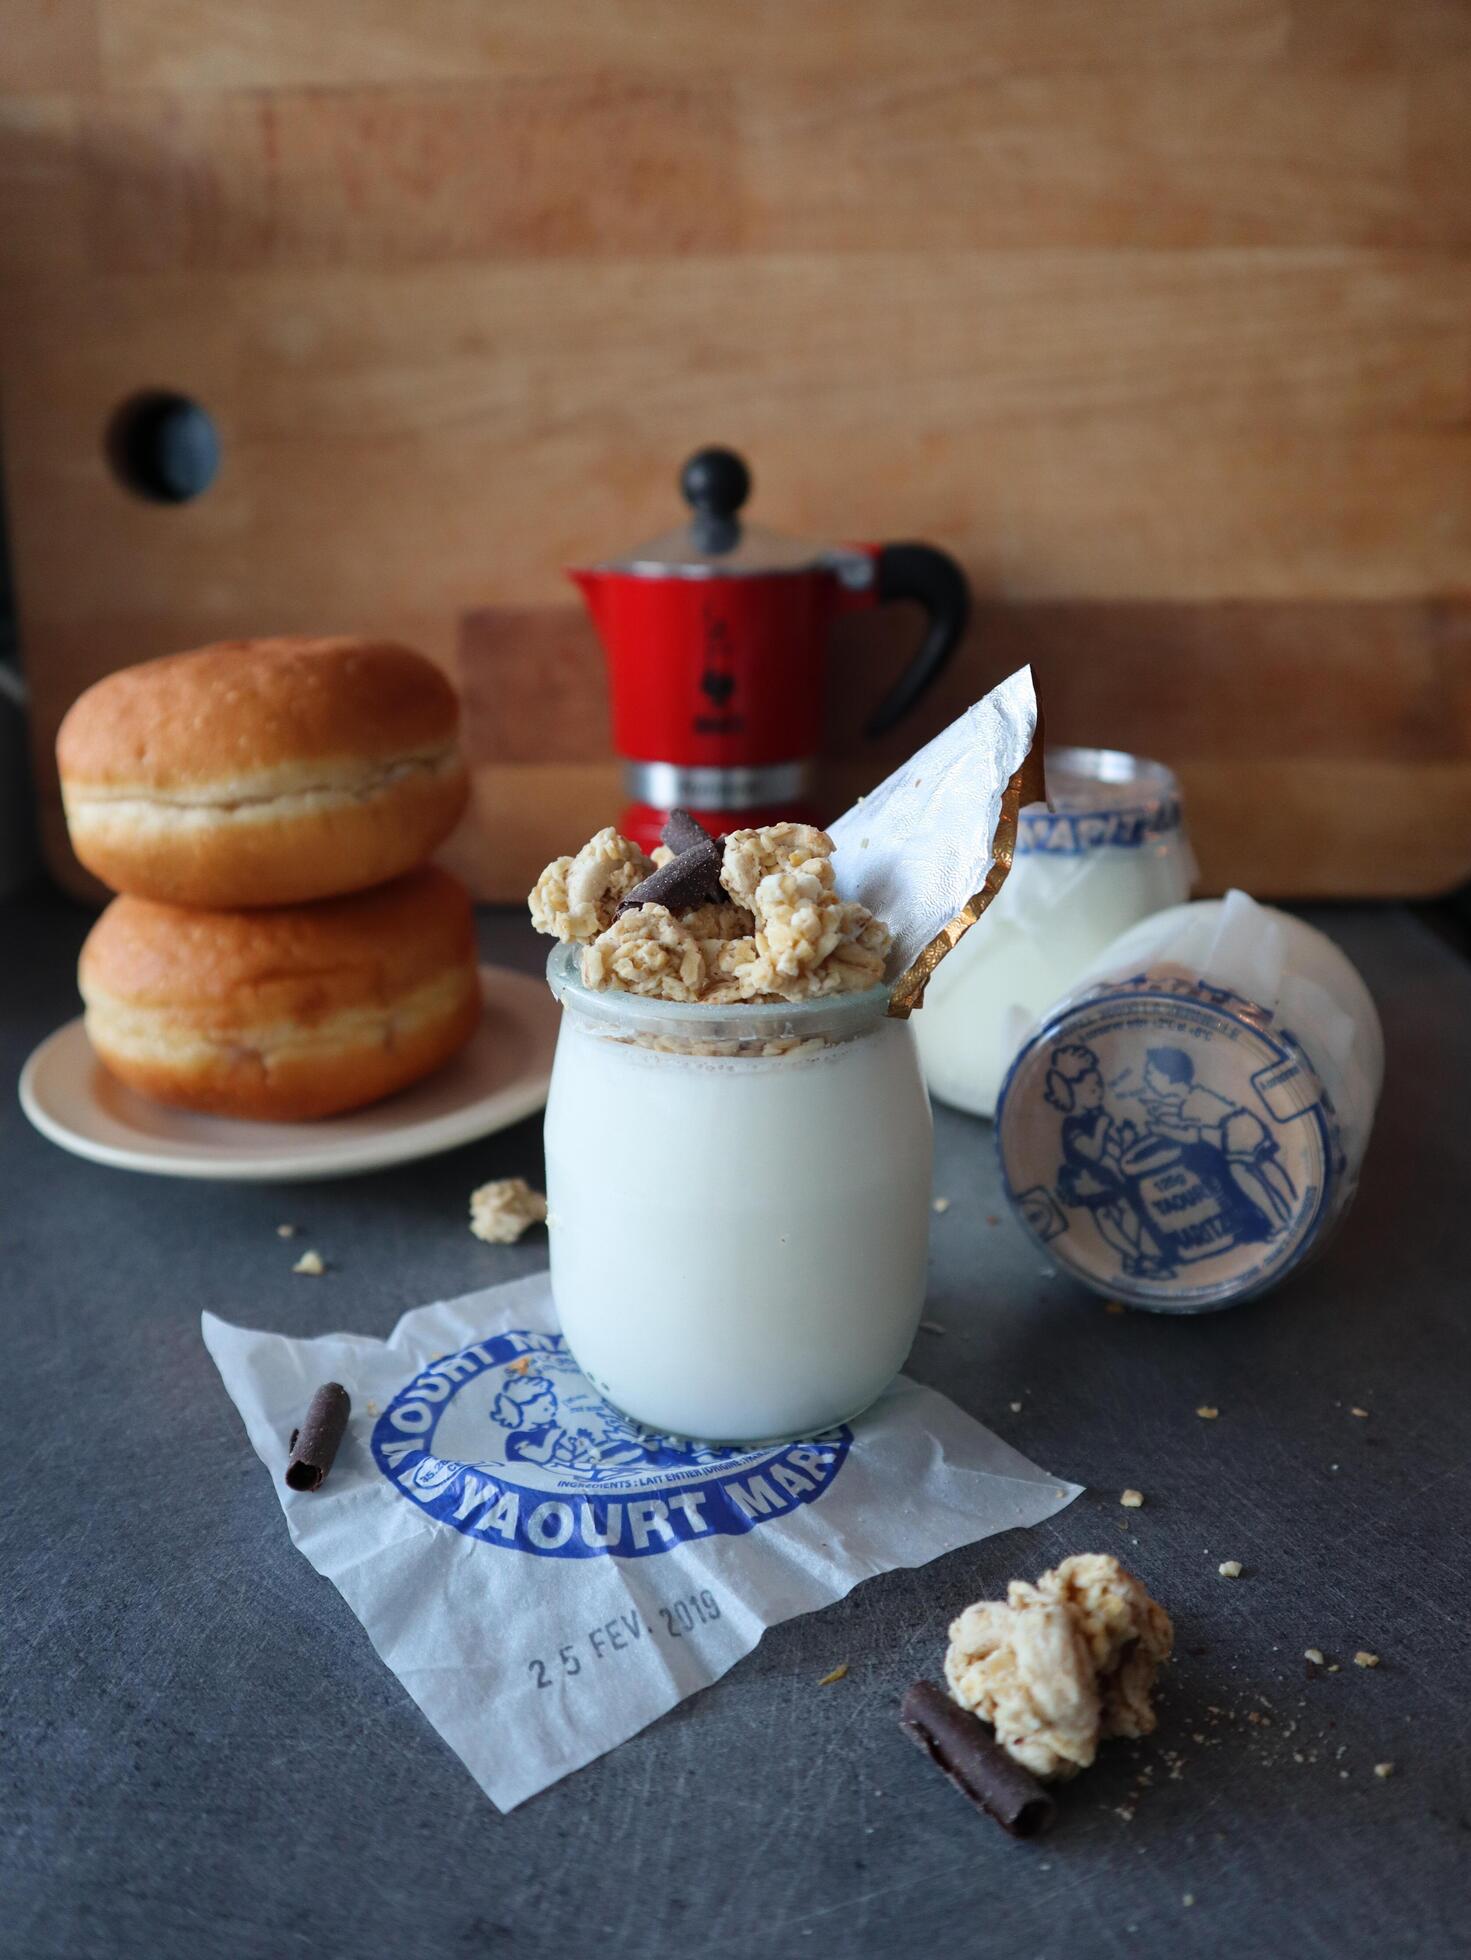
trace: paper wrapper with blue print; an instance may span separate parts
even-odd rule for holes
[[[238,1328],[205,1314],[203,1336],[273,1482],[298,1549],[342,1592],[381,1656],[495,1804],[507,1810],[630,1737],[749,1653],[767,1627],[842,1598],[861,1580],[1054,1515],[1078,1490],[1047,1475],[939,1395],[901,1377],[857,1423],[793,1445],[749,1451],[710,1447],[640,1429],[604,1404],[566,1353],[544,1274],[407,1313],[386,1342],[342,1334],[304,1341]],[[352,1395],[352,1420],[329,1478],[317,1493],[290,1492],[282,1480],[290,1434],[317,1385],[340,1380]]]

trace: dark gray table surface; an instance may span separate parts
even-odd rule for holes
[[[1042,1263],[1000,1207],[988,1127],[940,1111],[931,1316],[909,1366],[1044,1465],[1091,1488],[1055,1520],[862,1585],[841,1605],[777,1628],[724,1679],[604,1758],[502,1818],[381,1664],[342,1598],[292,1549],[276,1497],[200,1342],[199,1310],[282,1331],[386,1333],[405,1308],[536,1268],[546,1243],[487,1248],[466,1231],[467,1192],[485,1177],[541,1173],[539,1120],[407,1170],[295,1189],[211,1186],[117,1173],[73,1159],[29,1131],[11,1094],[3,1114],[4,1430],[0,1954],[246,1960],[304,1955],[731,1955],[1449,1955],[1467,1952],[1471,1880],[1471,1589],[1466,1530],[1471,1457],[1471,1292],[1464,1277],[1471,1192],[1471,969],[1404,910],[1311,913],[1340,937],[1380,998],[1388,1039],[1388,1084],[1357,1210],[1326,1256],[1272,1298],[1214,1317],[1118,1316]],[[1175,1615],[1178,1643],[1155,1739],[1111,1746],[1064,1798],[1052,1836],[1016,1844],[970,1810],[898,1733],[895,1705],[911,1677],[940,1668],[948,1619],[966,1602],[1090,1548],[1124,1556]],[[58,900],[1,907],[5,1065],[12,1083],[29,1048],[75,1008],[70,969],[87,920]],[[488,953],[531,968],[541,951],[522,921],[486,919]],[[284,1218],[332,1261],[325,1280],[293,1277]],[[1308,1646],[1342,1667],[1307,1679]],[[1119,1509],[1125,1485],[1147,1494],[1141,1512]]]

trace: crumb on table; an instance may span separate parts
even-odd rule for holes
[[[1119,1501],[1122,1507],[1132,1509],[1142,1508],[1145,1500],[1142,1492],[1133,1488],[1127,1488],[1121,1494]]]
[[[547,1215],[547,1200],[543,1194],[534,1190],[525,1179],[518,1177],[487,1182],[472,1193],[470,1201],[470,1229],[475,1236],[488,1243],[514,1244],[532,1224],[545,1222]]]

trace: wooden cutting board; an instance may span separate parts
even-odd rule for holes
[[[71,876],[49,759],[56,721],[79,689],[114,666],[225,635],[286,630],[391,632],[425,649],[463,682],[477,809],[452,852],[485,896],[520,897],[544,860],[617,812],[600,656],[560,570],[665,527],[681,458],[705,441],[733,442],[754,462],[756,519],[809,537],[930,537],[963,558],[977,587],[977,626],[944,683],[897,739],[869,749],[858,726],[917,626],[902,617],[848,621],[834,643],[828,805],[835,810],[1011,666],[1032,659],[1054,737],[1143,750],[1179,768],[1206,883],[1272,895],[1431,894],[1471,876],[1471,12],[1425,0],[1121,0],[957,8],[947,0],[817,0],[798,8],[419,0],[262,0],[226,10],[184,0],[17,0],[0,41],[0,393],[9,518],[50,858]],[[120,407],[148,388],[178,389],[209,411],[222,447],[216,482],[192,503],[149,503],[116,475],[104,439]]]

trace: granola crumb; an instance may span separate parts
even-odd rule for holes
[[[293,1265],[292,1272],[299,1275],[314,1276],[322,1276],[327,1270],[326,1265],[320,1253],[314,1250],[306,1250]]]
[[[1377,1654],[1363,1650],[1358,1650],[1354,1656],[1354,1663],[1358,1668],[1368,1669],[1377,1667],[1380,1663],[1380,1658]]]
[[[1370,1413],[1367,1409],[1353,1405],[1350,1410],[1350,1414],[1355,1418],[1362,1419],[1368,1419]]]
[[[364,1406],[365,1413],[372,1416],[376,1416],[381,1413],[381,1405],[375,1400],[370,1398],[365,1401]]]
[[[297,1235],[298,1228],[295,1224],[283,1223],[276,1226],[276,1235],[282,1239],[291,1239]]]
[[[477,1238],[489,1243],[511,1244],[519,1240],[532,1224],[546,1222],[547,1202],[544,1195],[530,1187],[526,1180],[520,1177],[490,1181],[476,1189],[470,1199],[470,1230]]]
[[[1219,1410],[1216,1406],[1202,1405],[1195,1409],[1196,1416],[1205,1420],[1216,1420],[1219,1415]]]
[[[1010,1411],[1013,1413],[1021,1413],[1024,1404],[1019,1400],[1012,1400],[1009,1404]]]
[[[938,1215],[943,1215],[950,1207],[951,1201],[948,1197],[936,1196],[932,1201],[931,1210]]]
[[[1326,1670],[1330,1675],[1340,1671],[1340,1664],[1334,1663],[1328,1665]]]
[[[1232,1559],[1221,1562],[1218,1567],[1219,1576],[1234,1579],[1240,1577],[1243,1571],[1242,1562]]]
[[[1374,1766],[1374,1775],[1380,1779],[1386,1779],[1394,1773],[1395,1766],[1392,1761],[1380,1762]]]
[[[1324,1665],[1325,1656],[1319,1648],[1311,1647],[1304,1650],[1304,1658],[1309,1662],[1318,1666]]]
[[[817,1686],[824,1687],[837,1682],[845,1678],[849,1671],[849,1663],[841,1663],[831,1670],[818,1681]]]
[[[1128,1488],[1121,1493],[1119,1501],[1122,1507],[1132,1509],[1137,1509],[1142,1507],[1145,1501],[1143,1493],[1136,1489]]]
[[[943,1324],[930,1319],[922,1319],[919,1324],[920,1330],[937,1335],[944,1335],[947,1330]]]
[[[1183,1895],[1182,1902],[1183,1906],[1187,1908],[1193,1907],[1195,1903],[1195,1894],[1187,1892]]]

